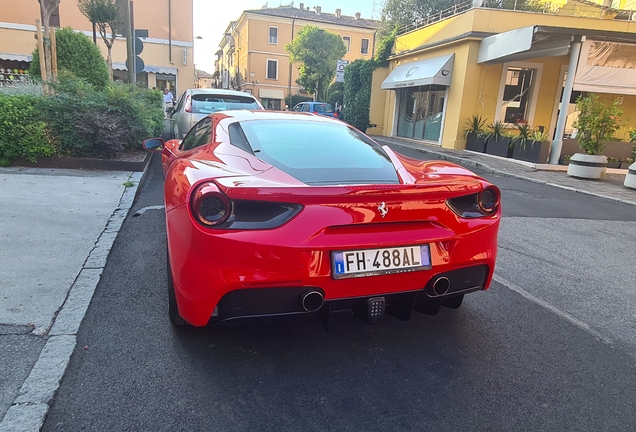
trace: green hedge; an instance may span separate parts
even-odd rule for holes
[[[85,80],[99,90],[106,88],[109,82],[108,68],[106,62],[97,46],[88,37],[81,33],[76,32],[69,27],[56,31],[57,56],[58,68],[60,72],[67,71],[71,73],[75,76]],[[37,46],[31,55],[33,59],[30,66],[29,74],[37,78],[41,77],[40,68],[39,51]]]
[[[53,140],[47,132],[46,123],[42,120],[41,109],[42,97],[21,95],[17,96],[11,96],[0,94],[0,166],[8,166],[13,159],[24,158],[34,161],[41,156],[49,156],[55,153],[56,149]]]
[[[370,107],[372,76],[376,65],[375,61],[358,59],[347,65],[345,69],[344,84],[344,97],[345,111],[344,120],[364,133],[368,127],[370,122]]]
[[[14,159],[24,157],[34,160],[38,157],[52,155],[78,157],[113,158],[128,150],[141,149],[141,142],[147,138],[161,136],[163,129],[163,114],[161,108],[161,93],[157,90],[142,89],[131,85],[119,84],[110,85],[103,91],[97,91],[83,80],[64,78],[55,86],[56,94],[52,96],[12,96],[0,95],[0,163],[7,165]]]

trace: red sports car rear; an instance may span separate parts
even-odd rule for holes
[[[330,312],[349,309],[368,322],[378,322],[386,312],[406,321],[414,310],[435,314],[441,305],[460,307],[464,294],[488,288],[495,265],[500,214],[499,189],[464,168],[445,162],[421,161],[403,157],[338,120],[309,115],[263,112],[234,111],[212,115],[193,128],[183,141],[168,141],[163,147],[169,281],[170,315],[173,323],[199,326],[230,321],[297,314],[318,314],[327,324]],[[152,140],[147,147],[164,143]]]

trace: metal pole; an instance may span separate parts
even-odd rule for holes
[[[288,110],[290,110],[294,107],[290,106],[292,105],[292,73],[293,73],[291,60],[288,56],[289,62],[289,69],[288,90],[289,99],[288,106]],[[294,37],[294,33],[295,19],[292,19],[292,23],[291,40],[293,41]]]
[[[134,49],[133,45],[134,41],[131,29],[131,14],[130,7],[129,3],[125,6],[126,18],[126,33],[127,55],[127,61],[128,75],[129,83],[135,83],[134,68]]]
[[[169,62],[172,63],[172,38],[171,17],[171,0],[168,0],[168,33],[169,39],[168,37],[169,45]]]
[[[136,76],[138,72],[136,69],[136,60],[135,62],[136,57],[134,49],[135,45],[135,41],[136,35],[135,36],[134,13],[134,1],[130,0],[130,23],[131,37],[133,49],[133,55],[131,63],[133,72],[132,77],[131,83],[136,85]]]
[[[582,43],[582,36],[575,36],[575,37],[571,45],[571,52],[566,81],[561,102],[555,135],[551,145],[551,149],[549,161],[550,164],[558,164],[561,153],[563,142],[563,136],[568,113],[567,107],[571,98],[574,80]]]

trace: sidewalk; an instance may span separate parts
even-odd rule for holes
[[[121,226],[133,203],[142,172],[26,168],[0,168],[0,245],[0,396],[0,431],[39,431],[76,344],[76,334],[99,281],[109,253]]]
[[[636,206],[636,191],[624,187],[623,183],[627,170],[608,169],[608,173],[604,181],[584,180],[569,177],[566,173],[567,167],[556,165],[536,165],[531,163],[469,151],[447,149],[413,140],[392,137],[372,136],[379,144],[390,144],[414,149],[430,156],[456,163],[471,168],[477,168],[492,174],[517,178],[604,198]]]

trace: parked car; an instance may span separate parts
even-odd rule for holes
[[[219,111],[242,109],[255,110],[260,110],[264,109],[260,102],[250,93],[220,89],[188,89],[181,95],[174,108],[168,108],[167,111],[170,115],[170,138],[183,139],[190,129],[203,118],[212,113]]]
[[[146,150],[161,152],[165,175],[164,194],[167,236],[167,260],[169,315],[173,324],[200,326],[240,320],[300,314],[317,314],[327,326],[331,311],[348,310],[370,323],[377,322],[387,313],[406,321],[414,310],[434,315],[442,305],[457,309],[466,293],[487,289],[493,277],[501,212],[499,188],[468,170],[445,161],[421,161],[401,155],[342,122],[330,118],[299,113],[237,110],[209,115],[194,126],[182,141],[155,139],[144,141]]]
[[[338,117],[337,113],[334,110],[332,105],[328,103],[322,102],[301,102],[294,107],[292,111],[299,112],[305,112],[332,117]]]

